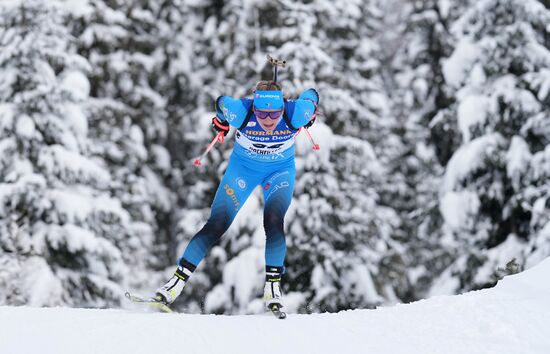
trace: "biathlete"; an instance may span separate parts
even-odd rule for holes
[[[228,166],[215,195],[209,219],[204,226],[191,240],[180,258],[174,275],[163,286],[156,290],[156,299],[166,304],[171,304],[180,294],[194,271],[209,250],[220,238],[229,227],[240,209],[256,186],[261,185],[263,189],[265,205],[263,214],[266,237],[265,257],[266,271],[266,281],[264,289],[264,297],[267,307],[273,310],[273,306],[282,307],[281,278],[284,272],[284,263],[286,248],[284,229],[284,217],[291,202],[295,181],[295,163],[294,138],[299,128],[309,128],[315,121],[319,96],[315,89],[307,89],[295,100],[285,100],[281,87],[273,81],[262,81],[257,85],[252,98],[237,99],[227,96],[221,96],[216,101],[216,115],[212,120],[212,127],[226,136],[232,126],[236,128],[236,141]]]

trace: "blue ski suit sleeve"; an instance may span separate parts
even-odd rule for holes
[[[312,89],[308,89],[299,96],[297,100],[293,101],[288,101],[286,108],[287,114],[290,118],[291,123],[293,127],[297,129],[304,126],[309,122],[316,110],[317,105],[319,101],[319,96],[316,90]]]
[[[311,88],[306,90],[297,98],[300,99],[307,99],[312,101],[317,107],[319,100],[319,95],[317,91],[315,89]]]
[[[252,99],[246,98],[236,99],[232,97],[228,96],[220,96],[216,101],[216,107],[217,117],[222,121],[226,121],[232,126],[236,128],[240,127],[244,121],[252,104]]]

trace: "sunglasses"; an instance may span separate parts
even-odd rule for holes
[[[268,118],[275,119],[279,118],[282,114],[284,112],[280,111],[275,111],[271,112],[263,111],[256,111],[254,112],[257,118],[262,120]]]

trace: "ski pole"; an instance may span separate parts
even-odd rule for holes
[[[212,149],[216,143],[217,142],[223,143],[224,141],[224,132],[219,132],[214,138],[208,146],[205,152],[198,158],[194,160],[194,166],[198,167],[201,165],[201,161]]]
[[[311,134],[307,128],[303,129],[305,130],[307,134],[309,139],[313,146],[313,150],[317,150],[316,151],[320,150],[320,145],[316,143],[315,142]]]

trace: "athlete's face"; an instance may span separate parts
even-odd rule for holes
[[[271,112],[261,111],[255,111],[256,118],[261,127],[266,131],[270,132],[274,130],[282,117],[282,111]]]

